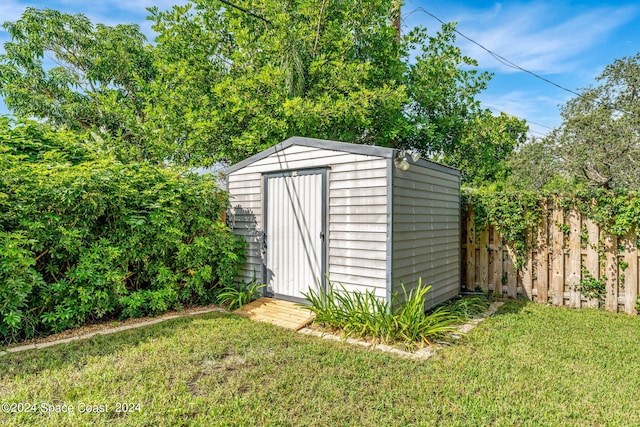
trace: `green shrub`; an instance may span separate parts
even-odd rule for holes
[[[218,295],[218,302],[221,304],[227,305],[228,310],[233,310],[237,308],[240,308],[246,304],[259,297],[260,289],[266,286],[265,284],[258,284],[254,279],[249,282],[243,282],[236,284],[230,284],[221,289],[220,293]]]
[[[189,304],[214,303],[218,289],[231,284],[244,260],[244,243],[232,234],[227,226],[219,220],[227,205],[227,194],[219,190],[211,176],[200,176],[172,167],[161,168],[141,163],[121,164],[107,153],[101,153],[71,134],[51,131],[46,125],[27,123],[11,123],[0,119],[0,225],[0,277],[3,294],[0,298],[0,343],[58,331],[107,317],[145,316]]]
[[[28,314],[29,303],[33,293],[44,285],[41,275],[33,268],[35,261],[32,253],[27,247],[31,242],[21,233],[9,233],[0,231],[0,335],[6,339],[18,337],[22,331],[33,334],[35,330],[34,319]]]
[[[416,288],[407,293],[403,283],[404,304],[399,301],[397,294],[393,293],[391,302],[382,301],[372,292],[348,292],[341,284],[341,290],[337,292],[332,281],[328,280],[327,291],[322,290],[316,291],[312,289],[304,296],[312,305],[304,307],[316,314],[315,322],[339,329],[350,335],[375,338],[385,342],[403,342],[409,345],[420,343],[428,343],[434,338],[454,329],[453,325],[459,318],[443,308],[438,308],[428,313],[425,310],[426,295],[432,286],[423,286],[420,279]]]

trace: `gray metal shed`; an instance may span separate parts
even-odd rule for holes
[[[240,280],[248,281],[253,278],[267,285],[264,292],[268,296],[302,302],[308,289],[323,286],[325,273],[333,283],[341,283],[349,291],[374,291],[379,298],[390,300],[393,291],[402,296],[400,284],[404,283],[407,289],[416,285],[419,277],[424,284],[434,285],[428,295],[428,307],[458,295],[460,285],[460,174],[457,170],[426,160],[413,161],[408,155],[403,168],[397,167],[402,153],[395,149],[300,137],[292,137],[225,170],[231,204],[230,221],[234,232],[245,237],[249,245],[246,264]]]

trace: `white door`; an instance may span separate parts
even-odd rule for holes
[[[323,170],[300,171],[286,172],[265,176],[265,216],[265,281],[268,293],[281,298],[304,301],[303,292],[307,293],[310,288],[318,290],[318,283],[323,283],[324,266],[324,240],[325,194],[324,190],[325,174]]]

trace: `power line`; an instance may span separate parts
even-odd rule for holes
[[[515,118],[526,121],[528,123],[545,128],[550,130],[554,130],[554,128],[538,123],[532,121],[522,117],[509,113],[503,111],[487,105],[483,106],[495,112],[502,113]],[[529,128],[528,132],[536,133],[537,134],[541,136],[547,136],[547,135],[541,132]]]
[[[527,73],[560,89],[580,97],[582,96],[580,93],[565,87],[518,65],[506,58],[494,52],[462,33],[456,29],[454,29],[455,32],[465,39],[479,47],[488,53],[499,62],[508,67],[516,69]],[[419,11],[424,13],[439,21],[442,25],[447,23],[422,7],[418,7],[409,13],[407,16],[409,16],[415,12]]]
[[[503,57],[491,51],[468,37],[457,30],[454,31],[469,41],[475,44],[489,53],[500,62],[507,66],[523,71],[576,95],[580,96],[579,94],[561,86],[549,80],[523,68]],[[224,4],[255,18],[259,19],[268,24],[272,24],[269,20],[249,10],[239,6],[227,0],[219,0]],[[440,23],[445,24],[445,22],[423,8],[422,7],[418,7],[403,17],[405,18],[417,11],[422,11],[440,22]],[[535,125],[552,130],[553,128],[543,125],[509,113],[505,113],[511,116]],[[540,135],[545,136],[543,133],[530,129],[529,131]],[[491,107],[487,107],[492,110],[501,113],[503,112]]]
[[[529,123],[545,128],[551,130],[555,130],[552,127],[538,123],[535,122],[525,118],[509,113],[487,105],[485,105],[485,107],[495,112],[507,114],[513,117],[523,120],[527,121]]]
[[[552,81],[536,73],[522,67],[508,59],[492,51],[464,34],[458,30],[454,28],[454,32],[482,49],[488,53],[495,59],[502,64],[508,67],[513,68],[526,73],[534,77],[585,100],[589,102],[594,102],[598,105],[602,106],[611,110],[631,115],[635,115],[635,113],[620,109],[609,104],[594,100],[589,99],[582,94]],[[416,12],[422,12],[428,15],[444,25],[446,22],[422,7],[418,7],[404,16],[407,17]]]
[[[271,24],[271,22],[267,19],[249,10],[239,6],[226,0],[220,0],[222,3],[228,6],[236,9],[240,11],[253,17],[261,20],[267,24]]]

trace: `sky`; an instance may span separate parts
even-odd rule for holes
[[[561,124],[560,107],[575,95],[563,89],[577,91],[595,83],[595,78],[613,61],[640,52],[640,5],[637,0],[563,1],[507,1],[503,2],[460,0],[437,1],[419,0],[405,0],[402,10],[404,32],[417,25],[425,26],[429,33],[435,33],[441,25],[435,17],[446,22],[457,22],[457,44],[464,54],[478,61],[478,69],[494,74],[486,90],[478,97],[483,106],[497,113],[503,112],[528,120],[531,136],[542,136]],[[113,25],[120,23],[138,23],[149,39],[153,41],[153,32],[148,21],[146,7],[155,6],[162,10],[170,8],[173,4],[185,4],[186,0],[49,0],[40,1],[18,0],[2,0],[0,7],[0,22],[17,20],[26,7],[58,9],[63,12],[85,14],[94,23]],[[487,50],[505,59],[526,71],[509,66],[492,56]],[[8,34],[0,29],[0,45],[9,40]],[[7,114],[8,110],[0,100],[0,114]],[[249,4],[248,0],[238,0],[238,4]]]

